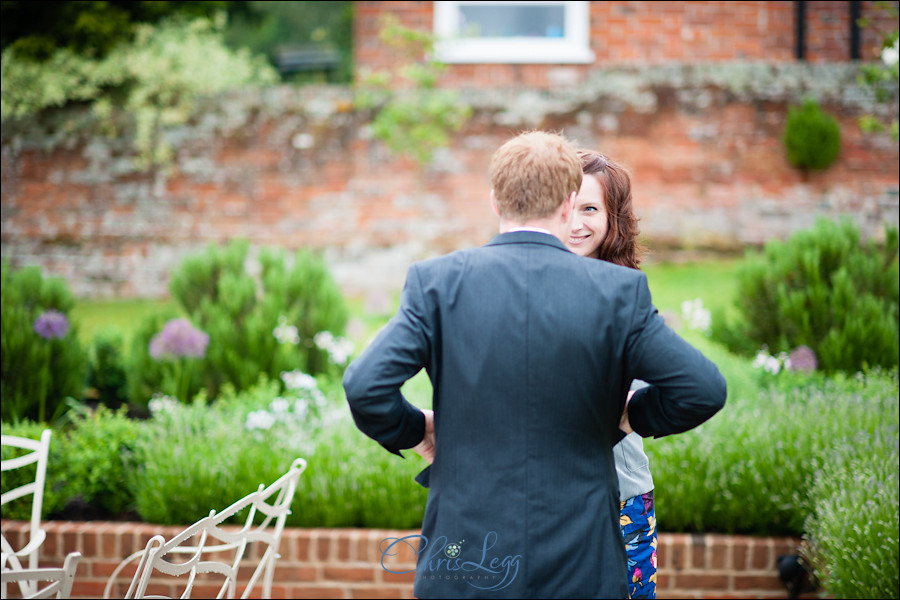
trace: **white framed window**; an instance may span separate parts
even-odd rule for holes
[[[434,30],[437,40],[435,51],[437,60],[447,63],[591,63],[595,59],[589,45],[589,1],[537,1],[520,2],[462,1],[435,1],[434,6]]]

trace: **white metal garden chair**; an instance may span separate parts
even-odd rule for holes
[[[119,575],[125,567],[139,561],[129,587],[123,598],[167,597],[147,595],[148,586],[155,584],[178,583],[166,576],[178,577],[187,574],[186,580],[177,587],[182,590],[180,598],[190,598],[199,574],[214,574],[200,579],[205,597],[212,597],[210,586],[219,585],[215,598],[236,598],[238,571],[249,544],[258,543],[265,549],[240,597],[248,599],[256,584],[262,579],[262,598],[271,597],[271,585],[281,537],[299,479],[308,464],[301,457],[292,463],[289,470],[269,487],[259,486],[258,490],[237,501],[219,513],[213,511],[169,540],[160,535],[152,537],[144,548],[123,560],[111,575],[104,591],[104,598],[111,598]],[[237,531],[220,528],[223,522],[245,511],[247,515],[243,526]]]
[[[41,526],[41,515],[47,467],[52,430],[44,429],[39,440],[8,435],[0,435],[0,445],[16,447],[30,452],[11,459],[0,461],[0,469],[5,479],[9,471],[35,465],[35,475],[34,480],[3,493],[0,499],[0,505],[4,506],[8,503],[28,495],[32,494],[32,505],[28,531],[28,540],[22,548],[15,550],[5,536],[0,535],[0,541],[2,545],[4,577],[0,586],[4,599],[6,595],[6,578],[5,574],[7,570],[21,570],[25,568],[22,563],[27,559],[27,568],[32,570],[38,568],[38,556],[39,550],[45,539],[46,533]],[[35,593],[37,589],[36,582],[24,578],[18,582],[22,595],[30,595]]]
[[[3,553],[3,563],[0,575],[4,591],[2,597],[7,599],[6,584],[16,582],[21,586],[24,582],[34,587],[34,591],[20,597],[24,599],[49,598],[54,597],[60,599],[70,598],[76,571],[81,555],[78,551],[68,554],[61,568],[43,568],[13,569],[7,568],[7,554]],[[49,585],[41,586],[41,582],[50,582]]]

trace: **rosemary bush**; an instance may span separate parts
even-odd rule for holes
[[[877,366],[894,368],[900,365],[900,334],[898,330],[898,297],[900,285],[899,237],[897,227],[885,225],[885,243],[879,246],[873,241],[861,243],[859,228],[848,220],[837,223],[821,218],[813,228],[799,231],[785,242],[775,240],[767,243],[763,253],[749,253],[738,267],[739,290],[737,302],[742,314],[742,323],[735,325],[723,323],[713,327],[713,337],[724,343],[748,339],[757,349],[765,345],[772,352],[789,352],[802,345],[810,347],[815,353],[819,368],[829,374],[837,371],[852,372]],[[748,345],[745,341],[743,346],[731,349],[747,351]]]

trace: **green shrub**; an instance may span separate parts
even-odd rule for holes
[[[210,336],[205,358],[201,362],[202,384],[213,399],[227,382],[240,391],[254,385],[262,374],[277,382],[280,372],[297,369],[314,375],[339,368],[329,361],[329,351],[316,335],[326,331],[338,336],[342,334],[348,317],[348,312],[339,288],[330,275],[322,259],[307,250],[297,251],[288,262],[280,250],[262,249],[259,258],[261,270],[258,284],[245,268],[249,245],[244,239],[220,247],[211,244],[206,251],[187,258],[172,276],[170,290],[192,322]],[[334,360],[343,365],[347,356]],[[287,331],[282,337],[278,331]]]
[[[898,429],[895,423],[870,431],[842,439],[815,461],[815,475],[810,492],[812,511],[806,522],[807,540],[803,547],[804,555],[831,598],[900,598],[900,583],[895,575],[900,569],[900,498],[898,472]]]
[[[280,382],[263,378],[259,384],[239,393],[227,385],[218,400],[210,405],[201,393],[188,405],[166,396],[157,396],[150,403],[152,419],[144,423],[134,451],[135,468],[129,475],[128,484],[136,500],[136,511],[148,522],[171,524],[190,523],[208,513],[211,508],[222,508],[256,489],[260,483],[270,484],[285,472],[296,457],[308,457],[314,445],[311,437],[319,426],[327,401],[312,376],[305,376],[296,384],[290,383],[290,375],[286,375],[288,391],[280,393]]]
[[[795,167],[801,169],[826,169],[834,163],[840,151],[841,139],[840,127],[834,118],[823,111],[815,100],[806,100],[801,106],[789,108],[782,140],[785,147],[788,160]]]
[[[127,403],[127,372],[123,336],[117,330],[109,329],[97,333],[94,337],[91,349],[91,358],[88,379],[88,388],[94,398],[101,403],[110,408],[116,408]]]
[[[826,455],[835,441],[865,432],[873,432],[886,423],[898,424],[898,372],[887,374],[874,371],[864,376],[836,376],[828,379],[783,371],[776,376],[781,381],[751,396],[729,394],[727,404],[719,414],[698,428],[683,434],[645,441],[656,488],[657,512],[660,528],[665,531],[743,533],[758,535],[801,535],[808,511],[810,490],[817,460]]]
[[[76,417],[71,428],[53,433],[56,437],[52,459],[48,468],[47,490],[60,500],[55,503],[60,510],[87,511],[88,518],[115,518],[133,505],[134,500],[130,491],[123,483],[131,467],[130,458],[142,422],[128,419],[125,406],[115,411],[102,406],[86,417]]]
[[[36,465],[32,464],[21,468],[3,472],[0,482],[0,489],[4,494],[8,491],[35,480]],[[15,423],[2,423],[3,435],[8,435],[39,440],[47,425],[26,420]],[[29,494],[20,498],[10,501],[2,506],[2,518],[7,519],[28,521],[31,517],[33,495]],[[61,496],[55,494],[45,486],[42,508],[42,518],[46,517],[62,500]],[[51,475],[49,465],[53,463],[59,454],[57,450],[59,445],[58,435],[55,431],[51,438],[49,451],[47,480],[49,483]],[[2,446],[2,460],[8,460],[28,453],[30,451],[10,446]]]
[[[133,40],[118,44],[102,57],[76,53],[67,48],[57,48],[46,61],[38,62],[29,59],[14,47],[6,48],[2,55],[2,101],[0,105],[4,135],[15,129],[17,122],[48,109],[81,103],[90,107],[92,120],[79,112],[63,113],[61,129],[71,132],[83,131],[89,126],[111,134],[117,134],[124,122],[132,127],[134,144],[139,164],[144,167],[171,163],[173,149],[164,142],[163,128],[183,125],[189,120],[199,99],[205,96],[253,85],[264,85],[278,82],[277,72],[260,56],[252,56],[245,50],[231,50],[224,44],[220,26],[208,19],[200,18],[194,20],[171,18],[157,24],[135,23]]]
[[[879,365],[888,368],[896,367],[900,361],[898,342],[898,230],[886,224],[886,241],[881,247],[872,242],[861,244],[859,229],[847,219],[839,224],[820,218],[814,227],[796,232],[787,242],[773,241],[767,243],[762,254],[750,252],[738,267],[739,288],[738,305],[742,313],[743,325],[721,325],[712,332],[722,342],[745,337],[758,347],[765,346],[773,353],[790,351],[802,345],[808,346],[815,352],[819,368],[829,373],[840,370],[851,372]],[[722,333],[730,327],[739,332]]]
[[[81,400],[87,367],[87,357],[78,338],[75,325],[70,323],[67,316],[75,302],[63,279],[51,277],[44,278],[39,267],[28,267],[15,271],[5,261],[2,266],[2,358],[2,406],[0,416],[5,423],[25,419],[47,422],[59,417],[66,410],[66,397]]]
[[[296,371],[284,377],[289,383],[287,392],[280,394],[278,382],[263,379],[259,384],[239,393],[227,386],[216,403],[207,404],[201,395],[189,406],[161,396],[153,400],[153,418],[144,424],[134,452],[135,468],[126,481],[136,500],[136,510],[145,521],[168,524],[187,524],[208,513],[211,508],[224,507],[253,490],[261,483],[270,483],[284,473],[295,458],[304,457],[309,464],[299,483],[287,525],[302,527],[361,527],[411,528],[420,526],[427,492],[412,480],[425,463],[414,458],[398,460],[355,429],[337,382],[318,384],[309,376]]]

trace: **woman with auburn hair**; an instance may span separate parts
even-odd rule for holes
[[[591,258],[596,258],[638,270],[642,258],[643,250],[638,241],[637,218],[633,210],[630,176],[622,166],[602,154],[591,151],[580,151],[584,177],[576,200],[570,235],[566,245],[574,253]],[[649,460],[643,448],[642,438],[634,431],[625,437],[613,448],[620,495],[620,525],[626,548],[629,598],[656,598],[657,535],[653,493],[654,486],[649,467]],[[634,381],[632,390],[646,386],[643,381]]]

